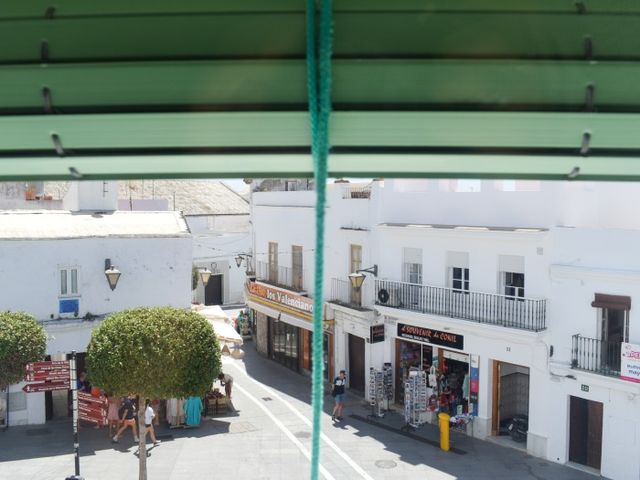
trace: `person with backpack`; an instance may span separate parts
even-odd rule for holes
[[[120,434],[128,427],[131,427],[133,432],[134,442],[139,442],[138,433],[137,435],[136,415],[135,398],[131,393],[128,397],[124,397],[121,409],[119,411],[122,424],[120,428],[112,439],[112,443],[118,443]]]
[[[335,398],[335,406],[332,413],[332,420],[336,422],[336,419],[340,421],[343,420],[342,415],[343,408],[344,404],[345,393],[346,379],[346,374],[345,370],[341,370],[338,377],[335,378],[332,385],[331,395]]]

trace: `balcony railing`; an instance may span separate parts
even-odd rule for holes
[[[375,285],[376,298],[374,302],[378,305],[461,319],[475,322],[538,332],[546,329],[546,299],[535,299],[445,288],[385,280],[376,280]]]
[[[620,341],[607,341],[584,337],[578,334],[572,336],[572,368],[582,370],[588,371],[608,376],[619,376],[621,363],[621,345]]]
[[[371,195],[371,186],[344,186],[343,189],[343,199],[369,199]]]
[[[267,262],[262,262],[258,261],[256,264],[256,279],[273,285],[297,291],[304,291],[304,271],[295,272],[293,268],[274,265],[272,265]]]
[[[330,302],[349,307],[350,308],[363,311],[369,311],[372,309],[362,306],[362,291],[358,291],[352,288],[350,281],[334,278],[333,277],[331,284],[330,296],[329,301]]]

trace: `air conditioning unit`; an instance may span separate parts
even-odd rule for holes
[[[392,287],[378,289],[377,295],[377,302],[381,305],[392,307],[399,307],[401,303],[400,298],[399,289]]]

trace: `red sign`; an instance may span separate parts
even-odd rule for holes
[[[91,422],[99,425],[107,425],[107,410],[108,406],[106,397],[102,396],[96,397],[90,394],[83,392],[78,392],[78,407],[79,419],[87,422]]]
[[[35,372],[33,373],[42,372],[46,372],[54,370],[70,371],[69,361],[65,360],[63,361],[55,361],[35,362],[27,363],[26,368],[27,372]]]
[[[66,381],[51,382],[33,383],[25,385],[22,389],[25,393],[31,393],[44,392],[58,390],[65,390],[70,388],[70,384],[68,380]]]
[[[57,371],[55,372],[37,372],[39,373],[28,372],[25,377],[25,381],[30,382],[56,381],[69,381],[70,377],[69,371]]]

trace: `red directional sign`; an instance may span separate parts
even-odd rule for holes
[[[55,370],[64,370],[68,371],[70,369],[69,365],[69,361],[64,360],[62,361],[54,361],[34,362],[28,363],[26,367],[27,372],[45,372]]]
[[[70,385],[69,381],[59,381],[57,382],[47,382],[26,384],[22,389],[25,393],[47,392],[45,391],[62,390],[69,389]]]
[[[56,371],[41,373],[36,373],[28,372],[25,377],[25,381],[30,382],[58,381],[69,381],[70,377],[69,370],[65,371]]]
[[[107,425],[107,402],[106,397],[102,396],[96,397],[90,394],[82,392],[78,392],[78,407],[79,419],[85,421],[95,423],[98,425]]]

